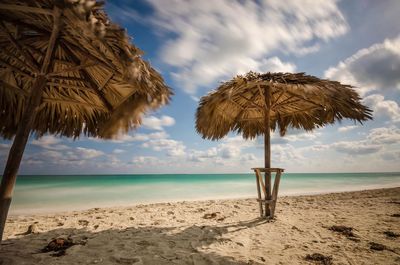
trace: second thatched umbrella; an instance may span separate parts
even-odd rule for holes
[[[244,76],[238,76],[220,85],[216,90],[201,98],[196,115],[196,129],[204,138],[215,140],[221,139],[231,131],[241,133],[245,139],[249,139],[264,135],[265,145],[265,163],[264,168],[254,168],[257,178],[257,184],[260,207],[260,213],[263,217],[262,203],[265,203],[265,217],[273,217],[276,203],[280,175],[283,169],[279,168],[271,168],[271,156],[270,131],[279,130],[281,136],[284,136],[288,128],[302,129],[309,131],[346,118],[360,123],[372,118],[371,110],[361,104],[361,97],[348,85],[344,85],[339,82],[321,79],[302,73],[268,73],[262,74],[251,72]],[[276,172],[274,189],[271,195],[271,172]],[[262,179],[261,172],[265,172],[265,187]],[[261,200],[260,184],[265,197]]]
[[[7,138],[14,137],[0,186],[0,243],[12,195],[18,170],[29,135],[32,131],[39,137],[46,133],[77,138],[82,134],[90,136],[108,138],[117,133],[139,125],[141,116],[146,110],[159,107],[168,102],[172,93],[160,75],[146,62],[141,59],[142,52],[132,44],[125,31],[109,21],[99,2],[92,0],[2,0],[0,4],[0,136]]]

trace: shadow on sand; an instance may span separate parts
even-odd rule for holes
[[[247,248],[242,244],[231,240],[225,235],[267,223],[262,219],[254,219],[249,221],[217,226],[205,226],[197,225],[186,227],[130,227],[122,230],[112,229],[94,232],[83,229],[67,229],[61,228],[37,234],[28,235],[4,241],[0,249],[0,265],[25,264],[148,264],[152,265],[159,264],[263,264],[262,260],[249,260],[244,257],[240,260],[235,260],[228,254],[238,248]],[[41,250],[53,239],[59,237],[70,238],[76,243],[80,243],[69,248],[63,256],[55,257],[50,253],[42,253]],[[209,248],[211,244],[215,244],[213,252]]]

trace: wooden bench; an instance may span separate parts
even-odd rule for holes
[[[265,218],[272,219],[274,216],[280,181],[281,175],[285,170],[281,168],[252,168],[256,175],[257,190],[258,196],[257,200],[259,203],[260,212],[260,216]],[[271,173],[275,173],[275,177],[273,189],[271,191]],[[265,185],[262,176],[263,171],[265,175]],[[263,208],[264,203],[265,212]]]

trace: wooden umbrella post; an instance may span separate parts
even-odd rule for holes
[[[270,203],[268,203],[271,199],[271,173],[269,169],[271,168],[271,156],[270,133],[271,129],[270,122],[270,118],[271,96],[271,89],[269,85],[265,87],[264,91],[265,109],[264,119],[265,131],[264,139],[265,165],[265,183],[266,191],[265,216],[270,218],[271,214],[271,210]]]
[[[274,215],[278,192],[281,174],[285,170],[281,168],[271,168],[271,145],[270,141],[271,123],[270,119],[271,103],[271,86],[265,86],[263,91],[258,87],[260,95],[264,97],[264,141],[264,149],[265,161],[264,168],[252,168],[256,175],[258,200],[260,209],[260,216],[265,218],[272,219]],[[271,175],[272,171],[275,173],[275,177],[273,189],[271,189],[272,176]],[[263,181],[261,172],[264,172],[265,185]],[[263,208],[263,203],[265,206],[265,211]],[[265,196],[262,199],[262,193]]]
[[[45,57],[42,63],[40,74],[38,74],[33,83],[22,118],[20,122],[11,148],[9,154],[0,187],[0,242],[1,242],[10,205],[19,167],[23,156],[24,150],[36,116],[38,107],[40,105],[43,93],[43,89],[46,85],[47,80],[46,76],[54,53],[54,47],[60,31],[60,26],[61,10],[55,6],[53,12],[54,22]]]

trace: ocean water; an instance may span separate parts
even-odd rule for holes
[[[256,197],[256,183],[254,174],[167,174],[163,175],[43,175],[23,175],[18,177],[10,212],[10,214],[20,214],[39,213],[86,209],[96,207],[104,207],[121,206],[148,203],[230,198],[247,198]],[[282,175],[279,196],[288,195],[313,194],[400,186],[400,173],[286,173]]]

